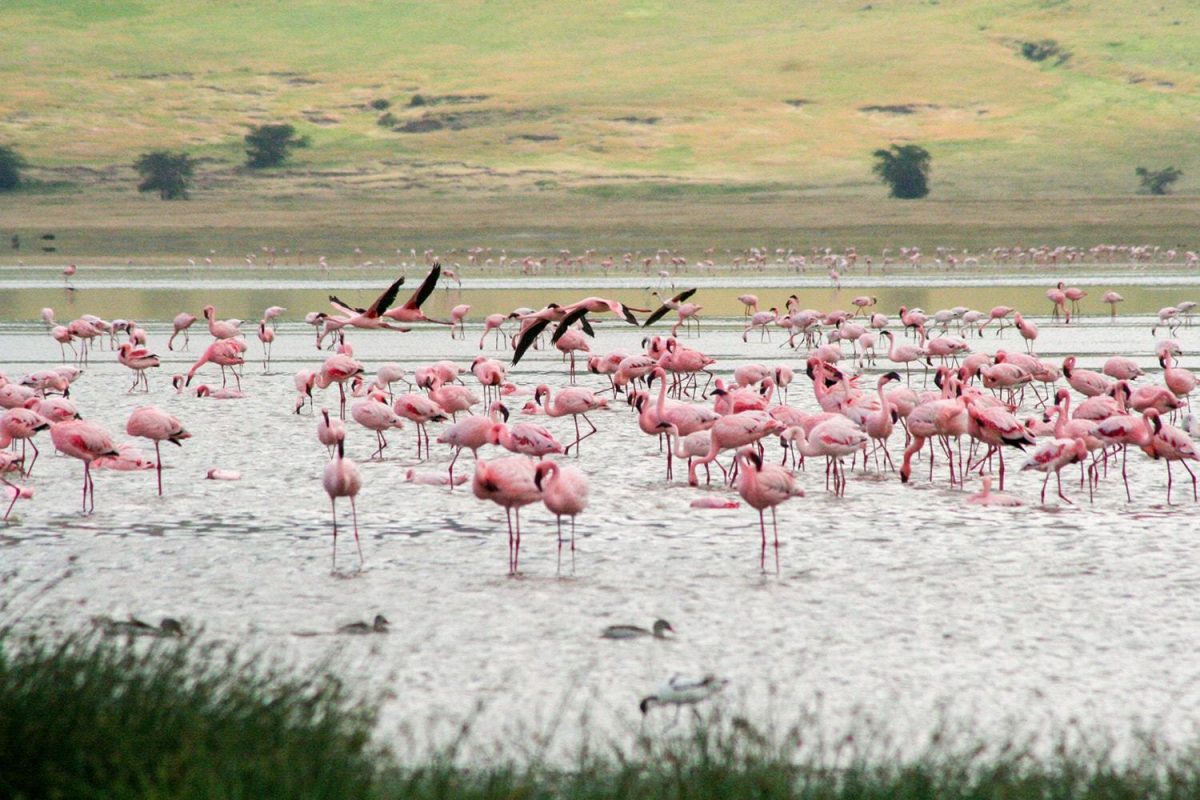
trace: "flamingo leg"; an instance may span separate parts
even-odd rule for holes
[[[760,563],[760,570],[765,571],[765,553],[766,547],[765,524],[763,510],[759,508],[761,540]]]
[[[331,571],[336,572],[336,553],[337,531],[336,504],[335,499],[331,497],[331,506],[333,525],[333,541],[331,567]]]
[[[357,548],[360,559],[360,570],[362,569],[364,562],[363,554],[357,526],[356,509],[355,499],[353,495],[349,497],[352,509],[352,517],[354,533]]]
[[[453,472],[454,466],[461,452],[461,447],[456,448],[455,454],[449,466],[449,487],[452,492],[454,488],[454,476]]]
[[[162,468],[160,448],[160,442],[155,439],[156,459],[156,467],[158,491],[159,496],[162,496],[163,492],[162,487]]]
[[[508,528],[508,567],[510,576],[515,573],[513,554],[513,546],[514,538],[512,524],[511,508],[506,508],[506,517]]]
[[[516,574],[519,570],[519,551],[521,536],[519,514],[519,506],[514,511],[516,526],[516,534],[514,550],[513,565],[513,573]]]

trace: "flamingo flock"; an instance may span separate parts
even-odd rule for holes
[[[795,293],[759,312],[759,296],[741,295],[745,313],[741,349],[762,349],[764,361],[727,365],[690,343],[701,335],[694,287],[662,299],[656,311],[612,298],[592,297],[486,316],[475,350],[513,348],[510,358],[477,355],[469,366],[447,359],[408,369],[394,361],[373,368],[356,358],[347,334],[357,329],[401,335],[416,325],[450,325],[451,340],[465,340],[470,305],[455,306],[448,321],[432,319],[420,309],[447,271],[436,261],[408,302],[394,306],[404,279],[394,281],[362,309],[331,295],[334,313],[311,312],[320,358],[289,377],[296,388],[290,414],[316,416],[315,438],[329,454],[321,479],[332,511],[332,568],[337,569],[338,499],[348,500],[360,570],[366,561],[358,531],[357,498],[366,480],[379,480],[346,454],[355,438],[373,435],[374,449],[362,460],[386,463],[395,449],[387,434],[414,425],[417,464],[439,462],[437,471],[417,470],[408,456],[395,481],[446,493],[469,481],[472,496],[505,509],[509,575],[520,574],[521,509],[540,504],[554,518],[559,554],[568,542],[574,566],[576,519],[589,510],[589,462],[620,457],[603,443],[610,430],[623,425],[642,434],[645,454],[661,453],[665,468],[655,484],[697,487],[688,499],[694,509],[727,509],[743,502],[759,514],[761,570],[770,545],[780,570],[778,508],[817,488],[807,474],[824,466],[824,489],[838,502],[862,502],[854,473],[906,483],[933,482],[940,473],[967,505],[1016,507],[1033,499],[1005,492],[1013,450],[1021,451],[1019,470],[1042,473],[1041,504],[1054,477],[1057,502],[1073,505],[1062,474],[1077,466],[1080,488],[1093,503],[1120,470],[1126,501],[1133,501],[1128,472],[1130,449],[1166,466],[1166,501],[1171,504],[1177,467],[1191,479],[1193,503],[1200,497],[1193,465],[1200,452],[1183,419],[1198,381],[1180,362],[1185,350],[1175,339],[1160,340],[1152,353],[1162,371],[1152,375],[1125,356],[1112,356],[1098,369],[1083,368],[1076,354],[1047,360],[1036,353],[1039,329],[1023,312],[1005,305],[978,311],[962,307],[931,313],[902,305],[892,322],[873,296],[854,297],[849,310],[803,308]],[[128,393],[151,394],[149,374],[163,364],[135,322],[82,317],[63,326],[45,311],[51,339],[76,351],[75,363],[0,382],[0,474],[9,517],[17,501],[34,502],[33,488],[12,483],[6,474],[30,481],[39,452],[34,439],[47,430],[56,451],[83,462],[82,511],[95,512],[93,469],[156,470],[158,495],[164,495],[162,445],[194,438],[179,419],[152,405],[139,406],[128,418],[126,434],[154,442],[153,461],[79,413],[70,400],[70,385],[84,374],[91,345],[110,341],[117,362],[134,373]],[[221,319],[211,303],[200,309],[211,339],[188,369],[171,380],[177,393],[230,401],[242,398],[247,346],[241,320]],[[1060,283],[1046,293],[1052,304],[1051,324],[1076,328],[1086,291]],[[563,354],[562,381],[522,381],[522,357],[542,349]],[[639,349],[600,351],[605,313],[646,332]],[[256,325],[266,372],[283,307],[271,306]],[[196,316],[179,312],[166,351],[185,350]],[[1186,321],[1183,302],[1159,321],[1173,332]],[[222,386],[191,385],[199,372],[219,367]],[[677,317],[669,334],[653,335],[648,328],[673,311]],[[317,410],[313,394],[336,386],[339,398]],[[785,328],[787,355],[780,361],[771,327]],[[787,395],[798,375],[811,391]],[[455,470],[469,450],[471,478]],[[687,461],[686,479],[676,478],[675,459]],[[1114,315],[1119,294],[1103,294]],[[514,411],[550,424],[514,420]],[[575,371],[577,353],[584,354],[587,370]],[[976,479],[983,491],[964,491]],[[431,445],[429,426],[440,426]]]

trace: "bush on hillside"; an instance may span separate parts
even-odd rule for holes
[[[143,179],[138,188],[139,192],[158,191],[162,200],[187,199],[193,173],[196,162],[183,152],[154,151],[141,155],[133,165]]]
[[[929,193],[928,177],[931,166],[931,156],[928,151],[918,145],[892,145],[890,150],[878,149],[873,154],[876,161],[872,171],[890,187],[889,195],[896,198],[907,199],[916,199],[924,197]]]
[[[286,162],[292,150],[307,147],[309,143],[307,137],[297,136],[294,126],[288,124],[264,124],[253,127],[244,138],[247,157],[246,165],[253,169],[279,166]]]
[[[20,170],[28,164],[23,158],[12,146],[0,146],[0,191],[9,191],[17,188],[22,184]]]
[[[1171,185],[1183,175],[1183,171],[1172,166],[1157,170],[1151,170],[1145,167],[1140,166],[1135,169],[1135,174],[1140,178],[1140,192],[1156,195],[1163,195],[1168,193]]]

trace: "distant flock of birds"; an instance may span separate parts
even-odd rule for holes
[[[1097,371],[1077,368],[1074,355],[1055,365],[1034,355],[1038,326],[1014,308],[998,306],[985,312],[962,307],[935,312],[900,307],[897,326],[869,296],[854,297],[848,310],[804,309],[795,294],[764,313],[755,295],[741,295],[746,321],[742,339],[781,327],[804,358],[790,364],[742,363],[720,378],[713,358],[679,338],[700,320],[693,288],[663,299],[653,311],[599,296],[487,316],[478,347],[513,348],[511,364],[481,354],[467,367],[447,359],[416,368],[411,381],[401,365],[385,362],[370,376],[346,336],[352,329],[404,331],[419,323],[447,325],[453,338],[463,338],[470,305],[455,306],[448,320],[429,319],[421,309],[444,273],[436,261],[406,303],[396,304],[405,278],[394,281],[365,308],[330,297],[333,312],[310,313],[317,348],[334,348],[321,363],[295,373],[294,414],[311,409],[317,419],[316,438],[331,455],[321,478],[333,511],[332,567],[337,570],[338,499],[348,500],[360,568],[364,562],[354,501],[363,484],[362,471],[346,454],[347,416],[376,437],[371,459],[384,459],[388,433],[410,423],[416,428],[417,460],[433,459],[428,425],[442,425],[435,441],[452,452],[445,474],[407,470],[408,481],[453,489],[470,479],[473,495],[506,509],[509,574],[520,572],[521,508],[541,502],[556,519],[561,560],[564,516],[571,522],[570,547],[574,556],[574,521],[589,506],[587,471],[551,456],[581,456],[581,443],[601,430],[592,419],[600,411],[628,407],[627,419],[663,450],[667,482],[673,480],[675,459],[686,460],[689,485],[714,464],[760,518],[760,567],[766,569],[766,511],[771,511],[776,570],[779,544],[776,507],[803,494],[795,479],[807,460],[823,459],[827,490],[844,497],[848,484],[847,467],[897,472],[904,483],[913,479],[915,462],[927,451],[931,482],[939,455],[946,461],[949,486],[964,488],[968,475],[979,473],[984,489],[964,502],[1015,507],[1025,501],[1004,492],[1008,448],[1028,450],[1020,469],[1043,472],[1042,503],[1052,474],[1065,503],[1061,472],[1076,463],[1091,499],[1118,459],[1127,499],[1132,500],[1127,468],[1130,448],[1166,464],[1166,502],[1171,502],[1174,464],[1187,471],[1197,500],[1195,418],[1188,414],[1197,376],[1178,364],[1184,348],[1171,337],[1155,345],[1162,382],[1151,382],[1134,360],[1115,354]],[[61,325],[47,308],[42,315],[55,341],[74,351],[74,363],[0,381],[0,473],[9,515],[17,501],[32,499],[32,488],[9,480],[11,474],[29,480],[38,456],[36,437],[47,430],[56,450],[83,463],[82,509],[95,509],[92,469],[155,470],[158,494],[163,494],[161,443],[180,445],[193,436],[179,419],[154,406],[140,406],[127,419],[126,434],[154,443],[153,460],[81,415],[69,396],[97,341],[115,345],[116,359],[133,373],[129,392],[150,392],[147,372],[161,365],[136,322],[84,316]],[[188,371],[171,379],[176,391],[230,401],[244,396],[240,373],[249,349],[239,320],[222,320],[209,304],[201,311],[212,339]],[[630,325],[645,327],[674,312],[670,336],[646,336],[642,350],[592,353],[590,316],[609,314]],[[519,386],[509,374],[526,353],[544,345],[561,351],[568,364],[564,386]],[[1047,291],[1053,315],[1070,324],[1087,292],[1060,283]],[[1013,327],[1025,347],[974,353],[971,342],[993,324],[997,337]],[[1186,302],[1159,311],[1158,322],[1171,335],[1190,323],[1196,303]],[[818,411],[805,411],[789,402],[788,388],[801,370],[810,382]],[[531,420],[514,421],[513,409],[528,417],[571,418],[575,435],[565,446],[549,429]],[[256,324],[266,368],[281,307],[270,307]],[[195,315],[180,313],[166,346],[186,348]],[[737,507],[729,494],[708,493],[692,502],[697,509]],[[338,409],[315,409],[312,392],[338,386]],[[577,355],[594,378],[609,385],[592,390],[575,385]],[[891,367],[868,386],[855,371],[881,360]],[[783,443],[783,463],[769,463],[761,443],[771,436]],[[221,386],[191,383],[208,364],[220,368]],[[454,470],[465,449],[475,457],[470,477]],[[903,438],[903,456],[897,469],[889,447],[895,435]],[[214,467],[206,477],[236,481],[238,473]],[[511,455],[484,459],[480,450],[499,446]],[[1109,291],[1103,298],[1115,314],[1122,297]],[[913,366],[934,384],[914,386]],[[410,391],[393,391],[404,380]]]

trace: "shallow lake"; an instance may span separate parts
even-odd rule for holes
[[[737,494],[720,486],[689,488],[680,474],[667,486],[657,443],[641,433],[623,402],[593,417],[600,433],[583,443],[579,464],[591,481],[591,504],[577,524],[577,552],[558,554],[552,516],[538,505],[524,510],[520,578],[506,576],[504,511],[469,492],[405,483],[405,470],[444,471],[450,450],[435,443],[432,463],[417,462],[412,427],[391,434],[385,461],[369,461],[375,434],[348,422],[347,451],[365,473],[357,508],[366,568],[357,574],[352,537],[339,538],[339,575],[330,573],[330,510],[319,479],[327,459],[310,413],[292,414],[293,372],[322,363],[302,313],[325,308],[329,291],[368,303],[386,278],[311,274],[196,277],[179,270],[131,269],[78,277],[69,293],[55,270],[0,269],[0,369],[11,377],[60,363],[60,350],[37,319],[42,306],[53,306],[61,321],[85,313],[138,319],[165,363],[150,376],[150,395],[126,393],[132,377],[110,350],[96,351],[70,393],[83,413],[123,439],[129,411],[149,401],[177,415],[194,435],[181,448],[163,447],[165,498],[155,495],[154,472],[95,472],[96,513],[80,515],[81,463],[55,454],[47,435],[29,485],[37,491],[0,530],[5,618],[21,630],[64,631],[87,627],[90,616],[178,617],[204,637],[306,669],[331,664],[367,695],[384,697],[379,735],[404,750],[447,742],[469,717],[481,751],[498,742],[518,753],[550,745],[571,753],[585,724],[593,737],[623,740],[639,731],[638,700],[673,672],[718,674],[732,681],[721,701],[729,710],[785,725],[808,716],[835,733],[862,724],[909,739],[951,718],[984,733],[1043,733],[1074,725],[1124,738],[1139,727],[1176,742],[1194,738],[1200,698],[1195,642],[1200,636],[1200,538],[1186,474],[1176,468],[1175,506],[1165,505],[1165,467],[1138,454],[1130,459],[1131,504],[1111,469],[1091,505],[1074,469],[1063,474],[1073,505],[1037,503],[1041,475],[1016,472],[1020,454],[1011,453],[1008,490],[1030,503],[1020,510],[976,509],[946,484],[941,460],[932,485],[920,468],[912,485],[855,469],[843,499],[826,492],[819,463],[797,477],[807,494],[780,507],[780,572],[760,572],[757,514],[751,509],[699,510],[688,506],[697,496]],[[799,355],[754,335],[744,344],[736,295],[748,289],[777,304],[798,288],[804,306],[831,308],[872,293],[893,317],[897,305],[1020,305],[1044,316],[1046,277],[1026,272],[1001,278],[913,277],[848,280],[836,297],[823,275],[701,276],[696,301],[712,307],[698,337],[684,341],[716,357],[718,376],[745,362],[787,363],[798,371],[788,402],[817,408]],[[1115,352],[1131,356],[1160,381],[1150,328],[1157,308],[1200,295],[1189,275],[1107,270],[1078,280],[1090,293],[1083,318],[1069,327],[1040,317],[1039,354],[1057,363],[1069,353],[1090,369]],[[185,371],[209,337],[198,322],[188,352],[166,351],[171,316],[214,301],[220,316],[256,319],[266,305],[287,305],[268,373],[251,329],[242,400],[221,401],[174,393],[168,376]],[[468,278],[462,290],[438,291],[427,309],[436,316],[458,301],[473,305],[472,316],[597,292],[648,304],[645,279]],[[385,360],[415,367],[445,357],[466,365],[479,354],[477,320],[464,340],[452,340],[443,327],[419,326],[410,333],[353,332],[355,353],[370,373]],[[522,387],[567,383],[557,351],[533,351],[510,374]],[[671,620],[675,641],[606,641],[597,634],[608,623],[650,624],[656,616]],[[643,331],[605,319],[592,350],[638,349]],[[378,613],[393,623],[387,636],[331,636],[334,627]],[[975,349],[1024,348],[1011,330],[971,341]],[[1115,323],[1097,298],[1110,287],[1128,298]],[[1188,367],[1200,345],[1200,326],[1178,329]],[[214,466],[243,473],[236,483],[203,480]],[[564,441],[570,420],[537,418]],[[865,370],[864,384],[891,368],[883,359]],[[600,390],[608,380],[583,373],[580,384]],[[220,385],[218,371],[209,365],[197,379]],[[899,430],[890,444],[897,461],[904,442]],[[333,387],[316,404],[337,408]],[[779,443],[768,441],[768,458],[780,458]],[[670,724],[666,710],[649,724]]]

